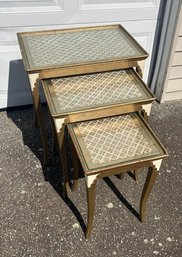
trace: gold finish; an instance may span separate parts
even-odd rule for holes
[[[62,140],[62,135],[59,131],[57,135],[58,137],[58,139],[60,151],[60,157],[62,165],[63,181],[63,194],[65,198],[67,196],[67,192],[69,187],[69,180],[67,166],[67,154],[66,147],[65,136]]]
[[[114,61],[116,62],[109,61],[106,63],[86,64],[83,66],[66,67],[54,68],[47,70],[41,70],[40,73],[40,78],[42,79],[46,79],[60,77],[76,75],[80,75],[98,72],[112,71],[117,70],[135,67],[137,66],[137,61],[129,60],[123,60],[121,61]]]
[[[139,105],[135,104],[130,104],[132,105],[127,104],[125,105],[119,105],[103,108],[98,108],[97,110],[93,110],[81,112],[74,114],[72,114],[68,115],[68,123],[72,123],[82,121],[90,120],[107,117],[114,115],[124,114],[141,110]]]
[[[76,127],[74,123],[72,124],[68,124],[68,130],[80,161],[82,165],[84,171],[85,177],[88,180],[93,177],[90,184],[86,184],[87,196],[87,206],[88,210],[87,215],[87,223],[86,238],[90,237],[93,225],[95,205],[96,184],[99,179],[120,173],[122,177],[127,170],[133,170],[134,172],[140,168],[149,167],[148,173],[144,187],[142,193],[140,203],[140,216],[142,223],[145,218],[146,206],[148,198],[158,174],[157,170],[152,161],[160,160],[167,156],[167,154],[165,150],[153,133],[152,136],[154,141],[155,147],[159,149],[159,154],[154,156],[153,155],[141,158],[137,159],[136,157],[131,160],[127,160],[123,162],[116,161],[112,164],[107,164],[109,165],[93,169],[89,169],[87,154],[84,148],[80,143],[80,132],[76,131]],[[137,117],[143,125],[143,127],[147,132],[148,135],[152,133],[147,124],[138,112]],[[94,132],[91,136],[95,136]]]
[[[141,113],[142,116],[145,120],[147,123],[149,121],[149,117],[146,111],[142,108]]]
[[[151,103],[155,98],[146,85],[141,79],[136,72],[132,69],[123,70],[108,72],[96,73],[88,75],[76,76],[43,80],[42,81],[43,86],[48,103],[49,103],[50,111],[53,116],[58,116],[65,115],[72,113],[77,113],[84,112],[90,110],[104,109],[105,108],[115,106],[122,106],[122,108],[128,105],[143,105]],[[131,90],[131,95],[128,94]],[[99,100],[96,102],[97,98]]]
[[[143,77],[142,71],[141,67],[137,64],[136,69],[136,71],[141,78]]]
[[[32,75],[29,75],[29,78],[32,90],[32,97],[34,109],[35,119],[35,124],[39,126],[41,136],[44,152],[44,165],[49,165],[49,160],[50,152],[49,148],[48,141],[45,128],[45,124],[43,116],[43,111],[41,105],[39,91],[38,85],[39,81],[39,78],[38,78],[34,80],[34,76],[32,79]]]
[[[78,187],[79,170],[79,166],[78,159],[75,148],[72,142],[72,140],[69,140],[70,144],[71,155],[73,162],[73,166],[74,170],[73,175],[73,184],[71,189],[73,190],[71,191],[76,191]]]
[[[96,180],[89,189],[86,185],[87,199],[87,222],[86,237],[87,239],[90,238],[91,234],[91,229],[92,231],[94,217],[95,207],[96,190]]]
[[[111,169],[115,170],[116,169],[122,165],[125,165],[125,160],[119,160],[118,158],[118,162],[113,161],[113,165],[112,166],[112,162],[107,164],[102,165],[98,164],[94,164],[92,163],[90,154],[87,149],[80,133],[80,131],[78,127],[77,128],[77,123],[73,123],[67,125],[70,134],[81,162],[83,169],[84,167],[85,175],[91,175],[99,173],[103,170],[106,171],[107,169],[111,170]],[[151,144],[155,145],[155,146],[158,151],[158,153],[154,151],[152,156],[152,153],[149,153],[148,156],[142,156],[139,158],[135,160],[131,158],[131,160],[127,159],[127,165],[138,163],[142,163],[142,162],[155,160],[163,158],[167,156],[166,150],[164,148],[152,131],[144,120],[141,116],[141,115],[136,113],[132,115],[136,121],[139,127],[137,128],[139,128],[145,132],[145,138],[147,135],[149,141],[154,142]],[[83,158],[83,154],[84,152],[84,156]]]
[[[141,78],[143,78],[142,70],[138,63],[137,62],[136,71]],[[136,182],[138,179],[138,172],[139,171],[135,170],[131,173],[133,173],[133,177]],[[141,110],[141,113],[146,121],[148,122],[148,117],[143,115],[144,114]]]
[[[50,116],[49,114],[51,126],[52,136],[53,137],[52,140],[52,150],[54,153],[54,150],[58,148],[58,145],[57,134],[55,126],[53,117],[51,115],[49,111]]]
[[[90,68],[92,69],[88,72],[96,72],[100,65],[106,65],[108,70],[110,65],[114,67],[111,68],[117,67],[123,63],[124,66],[120,66],[120,68],[124,67],[125,62],[143,60],[147,58],[148,54],[137,42],[121,25],[108,25],[106,26],[99,26],[79,28],[69,29],[55,30],[43,31],[29,32],[17,33],[18,38],[21,51],[25,67],[28,72],[39,72],[43,70],[47,70],[58,69],[64,67],[70,67],[74,68],[78,66],[80,68],[86,65],[91,64]],[[121,39],[126,40],[127,46],[134,50],[137,53],[126,56],[121,56],[118,59],[117,54],[112,58],[108,59],[108,58],[100,60],[95,59],[88,61],[90,60],[83,59],[80,63],[76,62],[70,63],[71,64],[66,64],[59,62],[53,65],[36,66],[36,65],[32,60],[32,51],[35,49],[31,49],[28,44],[27,41],[29,38],[32,39],[35,37],[44,38],[45,36],[50,37],[52,36],[58,38],[58,36],[73,35],[73,36],[78,35],[75,33],[94,33],[94,31],[101,32],[106,30],[109,31],[118,31],[118,38],[121,34]],[[98,52],[102,53],[103,45],[99,45],[100,49]],[[94,44],[97,44],[97,41],[94,41]],[[100,69],[104,70],[104,66]],[[64,53],[69,55],[69,52]],[[57,51],[61,51],[58,49],[57,47]],[[92,44],[92,41],[89,42]],[[75,51],[76,52],[76,47]]]
[[[136,167],[138,168],[142,168],[149,167],[148,173],[145,184],[143,188],[143,189],[140,202],[140,218],[143,223],[145,219],[146,207],[150,192],[152,191],[153,186],[158,174],[158,172],[155,167],[151,162],[146,162],[142,164],[135,164],[123,167],[119,168],[121,169],[122,168],[122,173],[124,176],[123,172],[127,172],[128,169],[132,169]],[[86,238],[90,238],[93,225],[94,217],[96,192],[96,184],[98,180],[99,179],[110,176],[115,175],[117,175],[117,171],[114,172],[112,169],[112,171],[108,171],[100,173],[93,182],[90,188],[86,187],[87,193],[87,221]]]
[[[138,179],[138,170],[133,170],[133,172],[134,180],[137,181]]]
[[[153,165],[149,167],[147,176],[142,193],[140,203],[140,217],[142,222],[146,221],[145,220],[146,206],[149,195],[152,190],[154,184],[157,178],[158,174],[158,172],[155,166]]]

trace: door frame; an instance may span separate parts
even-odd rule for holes
[[[174,40],[174,36],[176,31],[176,27],[180,11],[181,0],[175,0],[177,1],[169,0],[168,0],[165,5],[166,6],[162,6],[162,10],[160,14],[161,15],[163,15],[163,19],[161,28],[158,29],[158,35],[161,35],[157,37],[156,37],[154,46],[155,48],[153,52],[156,57],[153,59],[151,64],[148,81],[148,84],[151,90],[155,95],[157,99],[160,103],[164,101],[164,97],[166,90],[166,84],[165,82],[169,64],[171,52]]]

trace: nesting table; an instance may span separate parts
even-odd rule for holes
[[[68,29],[18,33],[18,39],[25,68],[28,74],[32,96],[35,116],[40,129],[44,151],[44,163],[47,164],[50,153],[45,127],[39,92],[39,85],[42,85],[51,116],[54,138],[58,141],[62,163],[64,183],[64,195],[67,194],[69,179],[67,169],[67,160],[66,151],[65,132],[67,128],[70,136],[73,155],[74,171],[74,190],[78,184],[78,158],[83,168],[86,182],[88,213],[88,220],[86,236],[90,237],[94,215],[95,189],[96,181],[100,178],[144,167],[149,168],[147,177],[141,197],[140,210],[141,220],[144,220],[147,199],[155,181],[162,159],[167,156],[166,151],[147,124],[147,120],[150,113],[151,103],[155,98],[143,81],[140,67],[138,62],[147,58],[148,54],[121,25],[102,26]]]
[[[54,125],[52,126],[56,128],[53,138],[57,138],[59,144],[62,162],[65,168],[64,172],[65,176],[64,191],[66,193],[68,186],[67,174],[65,161],[66,155],[62,146],[64,139],[64,128],[66,124],[80,121],[93,119],[137,111],[143,112],[143,108],[147,108],[155,98],[133,68],[129,68],[120,70],[94,73],[90,74],[56,78],[50,79],[45,79],[41,80],[48,105]],[[76,183],[73,184],[76,188]]]
[[[73,144],[83,168],[86,182],[87,196],[87,204],[88,212],[86,238],[90,237],[93,222],[95,205],[96,183],[98,179],[106,177],[130,170],[134,170],[139,168],[148,167],[148,173],[141,197],[140,206],[140,215],[141,221],[145,221],[145,213],[147,200],[158,174],[159,169],[163,158],[167,156],[164,148],[150,129],[139,113],[129,113],[110,117],[79,122],[68,124],[68,128]],[[77,170],[74,172],[78,172],[78,168]]]

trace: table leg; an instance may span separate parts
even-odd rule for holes
[[[136,69],[136,71],[141,78],[143,78],[143,75],[141,67],[140,68],[139,64],[137,64]]]
[[[78,187],[79,170],[79,162],[75,148],[71,139],[70,140],[70,147],[71,153],[73,164],[73,180],[72,191],[76,191]]]
[[[136,71],[141,78],[143,78],[143,75],[141,67],[140,68],[139,63],[136,67]],[[134,169],[133,174],[135,181],[139,180],[138,179],[138,172],[139,171],[135,170]],[[149,117],[145,114],[147,114],[144,109],[143,111],[142,109],[141,113],[145,120],[148,121],[147,117]]]
[[[154,165],[149,167],[147,176],[142,193],[140,203],[140,217],[142,222],[146,221],[145,220],[146,208],[147,202],[150,192],[151,192],[155,182],[158,175],[158,171],[156,167]]]
[[[149,121],[149,115],[145,109],[142,109],[141,112],[141,114],[146,122],[148,123]]]
[[[69,187],[69,179],[67,165],[67,157],[65,137],[64,137],[61,148],[60,149],[60,154],[62,166],[63,176],[63,194],[65,198],[67,196],[67,192]]]
[[[44,165],[48,165],[49,163],[50,151],[49,149],[47,136],[46,132],[45,123],[43,115],[43,112],[40,99],[38,84],[38,78],[39,74],[29,74],[29,78],[30,84],[32,91],[32,95],[34,110],[34,114],[36,114],[36,121],[38,124],[40,131],[42,141],[44,152]]]
[[[57,139],[57,135],[54,123],[53,117],[52,117],[50,113],[51,128],[52,134],[52,139],[53,137],[52,142],[52,150],[54,153],[55,149],[57,149],[58,145]]]
[[[63,181],[63,194],[66,198],[67,195],[67,193],[69,186],[69,180],[67,164],[68,163],[67,160],[66,143],[66,139],[64,133],[65,135],[65,119],[57,118],[59,119],[54,119],[54,123],[56,132],[57,132],[57,136],[59,148],[60,156],[62,165]]]
[[[138,170],[133,170],[133,172],[134,180],[137,181],[138,179]]]
[[[93,225],[94,216],[95,206],[96,189],[96,182],[95,182],[89,187],[87,187],[87,209],[88,207],[87,214],[87,225],[86,234],[86,238],[90,238],[91,232]]]
[[[33,114],[34,124],[35,128],[38,128],[38,122],[35,108],[34,104],[33,103]],[[33,94],[32,97],[33,99]]]

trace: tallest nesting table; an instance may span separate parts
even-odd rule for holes
[[[29,78],[35,114],[40,129],[44,151],[44,162],[47,163],[49,154],[49,150],[42,112],[38,86],[40,79],[45,79],[49,78],[60,77],[106,71],[110,71],[134,67],[138,68],[138,62],[148,57],[147,53],[131,36],[121,25],[112,25],[108,26],[103,26],[69,29],[29,32],[17,33],[18,37],[20,48],[22,54],[23,62]],[[64,125],[64,117],[62,122]]]

